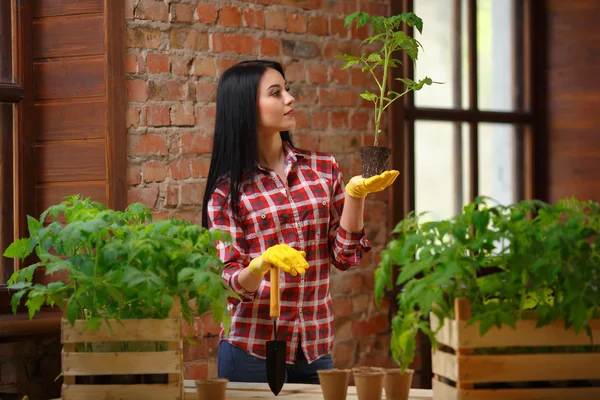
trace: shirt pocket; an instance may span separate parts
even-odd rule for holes
[[[245,234],[248,247],[248,251],[251,256],[262,254],[265,250],[274,245],[277,244],[277,239],[279,228],[277,213],[268,209],[262,210],[254,210],[248,213],[243,220]]]
[[[330,177],[323,174],[317,174],[318,178],[307,183],[307,203],[304,209],[304,218],[310,222],[306,227],[306,240],[310,246],[321,240],[327,238],[330,215],[329,209],[330,205]]]

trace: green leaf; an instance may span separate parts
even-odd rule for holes
[[[382,61],[381,55],[379,53],[375,52],[376,53],[371,53],[368,57],[366,61],[370,63],[377,63]]]
[[[32,252],[29,249],[29,242],[30,242],[29,238],[21,238],[23,239],[18,239],[9,245],[3,254],[5,257],[12,258],[18,258],[22,260]]]
[[[360,94],[360,96],[364,99],[368,101],[373,101],[377,99],[377,96],[374,94],[368,91],[364,91],[366,92]]]
[[[18,306],[19,306],[22,296],[27,293],[26,289],[22,289],[12,295],[11,300],[11,306],[13,314],[16,314]],[[16,288],[11,286],[11,289],[16,289]],[[23,286],[23,288],[27,287]]]
[[[42,229],[43,225],[36,219],[28,215],[27,217],[28,229],[30,236],[33,236],[37,234],[40,229]]]

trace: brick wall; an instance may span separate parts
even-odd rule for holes
[[[201,205],[210,158],[215,110],[215,97],[218,78],[225,69],[240,60],[258,58],[274,59],[282,63],[296,101],[297,128],[293,131],[294,144],[302,148],[330,152],[337,158],[346,179],[360,172],[359,146],[372,143],[372,110],[358,95],[369,85],[361,70],[341,70],[342,62],[334,59],[334,54],[359,54],[358,45],[365,32],[355,32],[343,27],[343,18],[348,14],[360,10],[382,15],[388,12],[387,0],[309,0],[200,1],[190,0],[126,0],[127,38],[126,62],[128,103],[127,112],[129,168],[128,172],[129,202],[140,201],[150,206],[159,217],[178,217],[201,223]],[[332,281],[337,336],[333,355],[336,367],[368,365],[390,366],[388,313],[375,308],[372,301],[373,271],[390,228],[387,224],[387,193],[369,196],[366,211],[366,229],[374,248],[361,265],[343,274],[335,270]],[[185,346],[186,379],[198,378],[214,373],[218,330],[208,318],[201,318],[189,329],[197,336],[198,346]]]

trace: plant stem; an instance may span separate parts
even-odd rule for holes
[[[379,104],[375,103],[375,125],[374,146],[378,146],[378,142],[377,138],[380,131],[380,123],[384,108],[383,107],[383,103],[384,99],[387,80],[387,72],[389,63],[389,59],[391,55],[387,45],[384,45],[384,55],[383,76],[380,88],[380,97]],[[386,36],[386,43],[388,38],[387,39],[388,33]]]

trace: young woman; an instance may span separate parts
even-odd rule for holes
[[[331,352],[334,338],[329,262],[342,271],[357,264],[370,247],[363,228],[364,198],[368,193],[385,189],[396,179],[398,171],[389,171],[366,180],[359,176],[353,177],[345,187],[339,167],[335,159],[328,154],[299,150],[292,145],[289,132],[295,126],[294,99],[290,94],[280,64],[268,61],[246,61],[231,67],[220,78],[217,93],[217,105],[213,152],[203,204],[203,226],[231,233],[232,243],[218,243],[220,257],[225,264],[224,279],[239,298],[230,298],[232,317],[229,335],[222,337],[218,352],[218,375],[233,381],[266,382],[266,342],[273,339],[272,323],[269,312],[270,276],[267,272],[274,266],[280,273],[280,318],[278,322],[278,339],[287,341],[287,383],[318,383],[317,370],[332,368]]]

